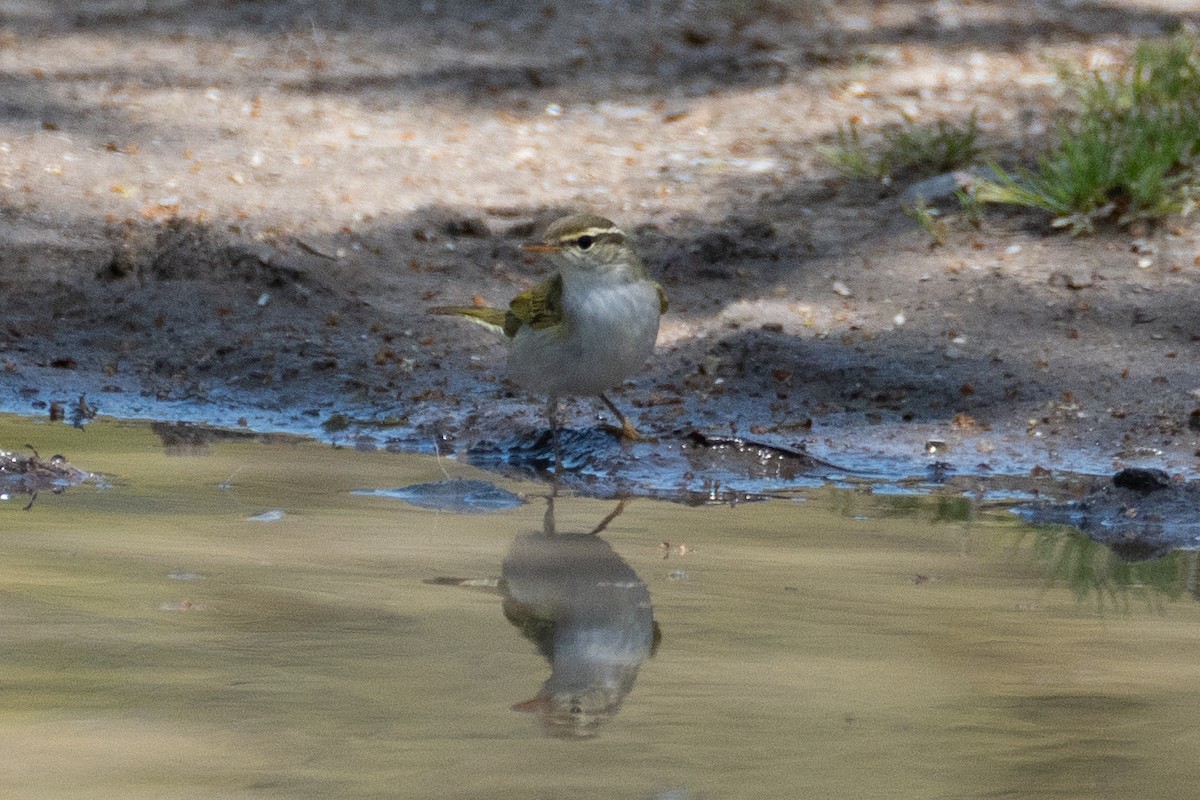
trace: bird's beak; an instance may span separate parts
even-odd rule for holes
[[[562,251],[562,246],[543,242],[526,242],[521,245],[521,248],[524,252],[538,254],[553,254]]]

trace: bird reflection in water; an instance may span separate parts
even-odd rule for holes
[[[534,697],[514,705],[512,709],[536,714],[548,734],[572,738],[596,736],[603,723],[615,716],[632,688],[642,663],[655,653],[662,635],[654,619],[649,590],[630,565],[598,535],[624,511],[624,500],[590,533],[557,532],[553,497],[549,497],[542,532],[517,537],[502,566],[503,609],[506,617],[551,664],[551,674]]]

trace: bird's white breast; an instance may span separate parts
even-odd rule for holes
[[[653,351],[659,325],[660,303],[656,287],[648,281],[614,282],[610,276],[586,274],[564,275],[563,308],[564,324],[561,329],[522,329],[513,341],[509,357],[509,371],[512,378],[528,391],[556,396],[598,394],[617,385],[641,368]]]

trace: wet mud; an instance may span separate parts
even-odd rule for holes
[[[1162,470],[1126,468],[1106,480],[1093,480],[1084,485],[1082,498],[1065,502],[1044,501],[1022,507],[1018,511],[1027,522],[1040,525],[1067,525],[1077,529],[1092,539],[1107,546],[1120,557],[1129,561],[1158,560],[1174,550],[1200,550],[1200,482],[1174,480]]]

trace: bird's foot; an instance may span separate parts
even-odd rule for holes
[[[607,425],[603,425],[602,429],[617,438],[627,442],[655,443],[659,440],[653,437],[644,435],[639,432],[628,418],[622,418],[622,426]]]

